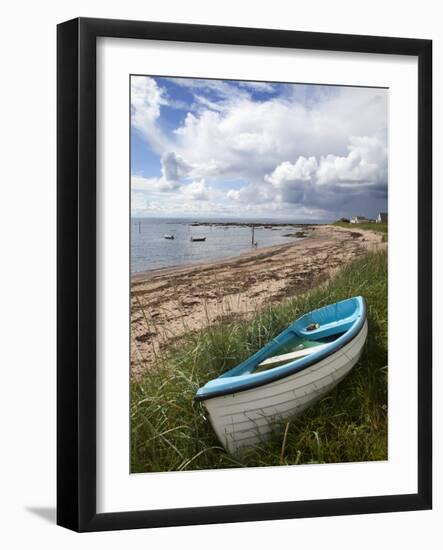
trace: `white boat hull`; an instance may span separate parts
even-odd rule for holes
[[[203,402],[214,430],[223,446],[231,453],[236,454],[244,447],[256,446],[263,442],[277,429],[281,427],[282,422],[301,413],[308,407],[323,397],[347,375],[359,359],[366,339],[368,330],[366,321],[358,335],[341,349],[315,364],[299,372],[259,387],[226,395],[210,398]]]

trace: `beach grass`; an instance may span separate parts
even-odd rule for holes
[[[248,320],[232,318],[194,333],[190,333],[176,341],[171,349],[159,356],[156,365],[139,377],[131,381],[131,472],[145,472],[323,463],[387,460],[387,250],[368,253],[365,257],[348,264],[326,283],[305,294],[265,308]],[[230,456],[219,443],[206,417],[203,406],[193,400],[197,389],[255,352],[302,314],[315,308],[357,295],[363,295],[367,303],[369,334],[361,359],[351,372],[334,390],[300,416],[281,426],[269,441],[258,448],[245,450],[240,456]]]
[[[363,223],[353,224],[346,222],[340,221],[336,221],[333,225],[341,227],[352,230],[353,229],[360,229],[373,231],[381,233],[384,235],[383,242],[387,242],[388,230],[388,223],[375,223],[371,222]]]

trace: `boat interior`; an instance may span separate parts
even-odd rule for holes
[[[351,301],[347,301],[334,304],[306,314],[296,321],[288,331],[280,335],[281,343],[270,350],[266,358],[258,363],[252,372],[259,372],[280,366],[305,357],[325,347],[339,338],[352,326],[355,320],[355,308]]]
[[[330,343],[339,338],[345,332],[341,332],[316,340],[305,339],[294,333],[294,336],[291,340],[275,349],[267,358],[262,361],[254,368],[254,372],[260,372],[283,365],[311,354],[324,348]]]
[[[328,347],[346,333],[355,323],[360,311],[360,302],[355,299],[344,300],[310,312],[297,319],[294,323],[253,356],[237,367],[221,376],[236,376],[261,372],[283,366],[303,359],[312,354]]]

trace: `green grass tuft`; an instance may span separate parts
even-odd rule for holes
[[[138,380],[131,383],[131,472],[144,472],[318,463],[387,460],[387,251],[370,252],[366,257],[346,266],[329,282],[302,296],[293,298],[263,310],[250,320],[231,320],[181,338],[168,353],[161,358],[155,368]],[[368,312],[369,333],[362,357],[348,376],[329,394],[299,417],[282,426],[269,441],[259,449],[248,449],[239,457],[233,457],[226,453],[216,438],[200,404],[192,401],[197,389],[211,379],[231,368],[256,351],[285,328],[296,318],[308,311],[356,295],[365,296]]]
[[[347,223],[348,222],[336,221],[333,225],[345,228],[351,230],[356,229],[360,229],[373,231],[378,232],[383,234],[383,242],[387,242],[388,234],[388,223],[371,223],[371,222],[355,224]]]

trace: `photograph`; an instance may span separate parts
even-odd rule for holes
[[[130,244],[131,343],[130,376],[131,473],[380,461],[388,460],[388,317],[388,89],[301,83],[262,82],[140,75],[130,75],[130,191],[131,195]]]

